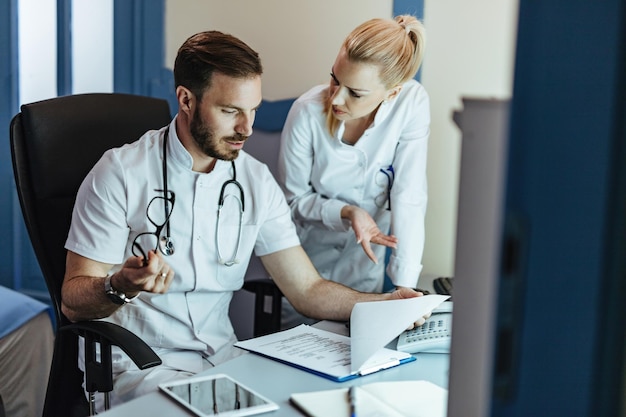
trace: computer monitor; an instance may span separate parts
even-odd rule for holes
[[[497,306],[497,279],[500,267],[500,245],[504,221],[503,217],[505,192],[509,106],[509,100],[470,98],[463,98],[463,109],[454,113],[454,120],[462,131],[457,232],[453,291],[454,307],[450,363],[448,417],[489,416],[495,346],[494,340]]]

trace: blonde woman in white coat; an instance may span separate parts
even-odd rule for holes
[[[372,19],[355,28],[346,38],[331,69],[330,84],[313,87],[294,102],[283,129],[279,162],[279,181],[285,193],[303,247],[322,276],[361,291],[378,292],[382,290],[386,272],[395,286],[415,288],[422,268],[421,261],[425,239],[424,222],[427,200],[426,162],[430,120],[429,97],[423,86],[413,79],[421,64],[425,42],[423,24],[413,16],[404,15],[391,19]],[[297,314],[286,300],[283,305],[283,328],[310,321]],[[385,271],[385,250],[391,247],[391,254]]]

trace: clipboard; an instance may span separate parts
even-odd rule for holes
[[[379,349],[364,363],[354,371],[351,366],[351,342],[350,337],[303,324],[291,329],[239,342],[235,346],[336,382],[343,382],[417,360],[410,353],[402,352],[386,348]]]
[[[450,297],[443,295],[429,295],[407,299],[356,303],[353,309],[350,322],[350,337],[307,325],[300,325],[291,329],[235,343],[235,346],[337,382],[342,382],[397,366],[416,360],[410,353],[385,348],[389,343],[416,320],[430,312]]]

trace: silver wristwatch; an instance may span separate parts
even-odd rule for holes
[[[111,283],[111,279],[112,275],[108,275],[105,279],[104,285],[105,289],[105,293],[110,300],[114,303],[118,305],[123,305],[131,301],[136,297],[130,298],[126,297],[126,295],[120,291],[119,291],[112,287]]]

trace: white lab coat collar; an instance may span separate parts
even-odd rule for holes
[[[193,158],[183,145],[178,136],[176,130],[176,122],[178,115],[176,115],[170,124],[167,148],[168,163],[175,163],[191,170],[193,166]]]

